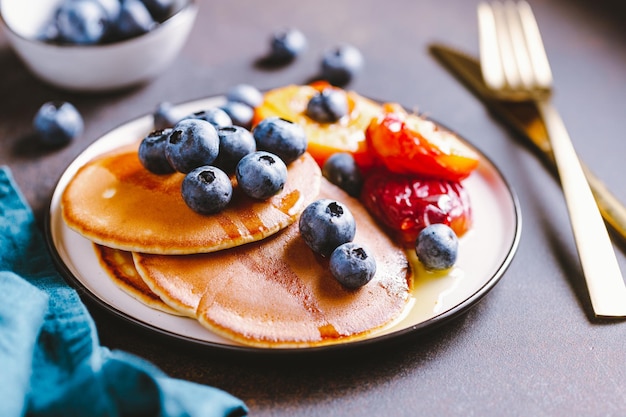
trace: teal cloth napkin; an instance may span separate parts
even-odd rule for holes
[[[94,323],[75,290],[69,287],[55,269],[42,237],[36,226],[33,214],[15,183],[8,167],[0,167],[0,417],[31,416],[190,416],[243,416],[248,414],[248,409],[242,401],[219,389],[169,377],[152,364],[138,357],[122,351],[112,351],[100,345]]]

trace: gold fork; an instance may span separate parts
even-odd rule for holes
[[[569,213],[570,221],[594,312],[597,317],[626,317],[626,287],[607,230],[563,121],[550,101],[552,86],[552,74],[535,17],[528,3],[524,1],[516,2],[508,1],[504,3],[479,4],[478,11],[481,69],[485,83],[500,99],[512,101],[535,101],[547,130]]]

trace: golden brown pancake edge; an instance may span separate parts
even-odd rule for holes
[[[173,315],[180,315],[180,313],[163,302],[144,282],[137,272],[133,262],[132,253],[110,248],[97,244],[93,244],[94,250],[101,266],[115,285],[134,298],[151,308]]]
[[[259,201],[246,197],[236,186],[231,204],[219,214],[206,216],[196,213],[185,204],[180,193],[180,185],[185,175],[179,173],[164,175],[155,175],[143,168],[137,155],[136,146],[122,148],[115,152],[104,155],[85,164],[68,183],[63,193],[61,203],[63,219],[69,227],[93,242],[109,247],[127,251],[164,254],[183,254],[211,252],[247,243],[267,237],[292,223],[303,209],[318,194],[321,175],[320,168],[309,154],[305,154],[288,166],[288,179],[282,192],[265,201]]]

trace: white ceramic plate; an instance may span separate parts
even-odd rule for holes
[[[68,279],[108,310],[142,326],[175,338],[206,346],[239,351],[309,351],[330,350],[367,345],[428,330],[464,313],[483,297],[499,281],[514,256],[521,232],[521,217],[516,197],[499,171],[490,160],[481,154],[479,168],[463,183],[470,195],[475,225],[460,241],[459,257],[455,268],[444,276],[418,271],[410,307],[404,316],[381,331],[371,335],[367,339],[340,344],[313,348],[277,349],[246,347],[221,337],[200,326],[195,320],[170,315],[147,307],[118,288],[99,265],[92,243],[68,228],[62,220],[60,205],[61,196],[68,182],[79,168],[94,157],[123,145],[139,140],[152,130],[153,118],[147,115],[118,127],[94,142],[71,163],[60,179],[52,196],[47,227],[48,242],[57,263]],[[176,109],[186,114],[221,104],[224,97],[216,97],[183,104]]]

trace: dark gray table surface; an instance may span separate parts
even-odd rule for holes
[[[322,50],[346,41],[362,49],[367,66],[349,87],[367,96],[398,102],[426,113],[465,136],[497,164],[519,198],[524,223],[517,255],[501,281],[477,306],[458,319],[427,334],[375,350],[347,356],[260,359],[255,357],[225,356],[210,350],[192,348],[143,332],[90,303],[103,345],[141,355],[173,376],[219,387],[245,400],[254,416],[346,416],[355,415],[494,416],[626,416],[626,322],[593,320],[559,184],[542,163],[491,116],[479,102],[429,55],[428,44],[441,42],[477,56],[476,0],[334,1],[297,2],[273,0],[258,2],[215,0],[201,2],[201,12],[187,45],[172,67],[147,85],[127,91],[95,95],[72,94],[48,87],[31,76],[10,49],[5,34],[0,34],[0,164],[9,166],[42,226],[51,192],[64,168],[92,141],[123,122],[152,111],[159,101],[181,102],[222,93],[235,83],[249,83],[265,89],[291,83],[304,83],[317,74]],[[555,75],[555,100],[580,155],[621,201],[626,201],[625,158],[626,36],[626,7],[620,1],[532,0]],[[86,118],[85,135],[60,150],[44,151],[30,145],[31,121],[39,105],[54,98],[72,101]],[[310,44],[306,54],[286,68],[271,71],[257,69],[253,63],[267,51],[270,32],[286,26],[297,27],[307,35]],[[626,271],[626,251],[616,248],[622,269]]]

